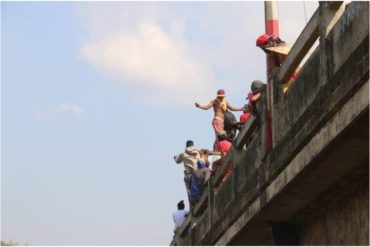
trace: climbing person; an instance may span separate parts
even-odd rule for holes
[[[267,54],[273,55],[273,62],[274,64],[273,73],[275,73],[277,67],[280,67],[287,57],[292,47],[292,46],[288,44],[284,41],[279,38],[280,37],[275,37],[271,35],[264,34],[260,36],[259,36],[256,41],[256,46],[259,47]],[[283,92],[284,94],[287,90],[290,84],[294,81],[298,74],[300,70],[300,67],[298,66],[291,77],[290,78],[287,82],[283,84],[282,89],[283,87]]]
[[[181,227],[189,213],[188,211],[184,210],[185,207],[184,202],[182,199],[177,205],[177,209],[173,214],[173,218],[175,226],[174,229],[175,234],[176,232],[176,230]]]
[[[197,163],[200,158],[200,156],[199,152],[195,149],[193,140],[189,140],[186,142],[186,146],[185,151],[177,156],[175,154],[174,159],[177,164],[180,164],[182,161],[184,165],[184,180],[188,196],[190,195],[190,179],[192,174],[194,170],[198,169],[197,167]]]
[[[243,113],[240,117],[240,122],[238,123],[243,123],[247,121],[252,111],[252,107],[251,104],[247,103],[249,104],[245,104],[243,108]]]
[[[256,46],[260,47],[262,50],[268,54],[270,54],[274,55],[275,62],[275,66],[279,66],[283,63],[287,56],[291,48],[291,46],[287,44],[286,43],[286,42],[282,40],[278,37],[275,37],[271,35],[264,34],[260,36],[259,36],[257,40],[256,41]]]
[[[256,103],[260,98],[262,90],[266,87],[266,84],[259,80],[254,80],[251,85],[251,90],[248,92],[247,97],[246,99],[249,100],[250,110],[250,111],[252,114],[252,115],[256,116],[258,112],[257,105]]]
[[[242,108],[240,108],[232,107],[225,99],[225,92],[222,88],[217,91],[217,97],[211,101],[208,105],[203,106],[198,103],[194,103],[196,107],[202,109],[207,110],[213,107],[214,111],[214,117],[212,123],[216,136],[216,139],[214,143],[213,150],[214,151],[220,151],[220,150],[217,137],[222,136],[227,136],[227,134],[225,130],[224,129],[224,123],[225,113],[227,110],[236,111],[242,111]]]
[[[207,182],[211,176],[211,172],[206,161],[199,159],[197,162],[197,168],[199,169],[194,170],[190,180],[190,189],[191,207],[195,206],[195,204],[199,199],[203,191],[204,186]]]

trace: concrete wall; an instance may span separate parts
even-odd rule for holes
[[[301,245],[368,245],[369,243],[369,193],[369,185],[368,174],[366,180],[366,173],[370,172],[366,163],[363,170],[365,176],[359,177],[353,177],[351,181],[343,182],[322,196],[311,205],[318,204],[312,208],[307,210],[310,212],[304,221],[301,226]]]

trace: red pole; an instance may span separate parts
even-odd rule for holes
[[[272,91],[273,87],[271,79],[271,72],[275,65],[275,61],[273,55],[266,54],[267,80],[267,92],[268,94],[267,113],[265,117],[266,121],[266,148],[268,151],[272,150],[273,145],[272,144],[272,125],[271,120],[272,112],[271,114],[272,108]],[[277,37],[279,36],[279,29],[277,11],[277,3],[274,1],[265,1],[265,33],[272,36]]]

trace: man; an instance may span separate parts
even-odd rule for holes
[[[250,113],[251,111],[252,115],[256,116],[258,111],[256,102],[258,101],[261,95],[261,91],[267,86],[262,81],[258,80],[254,80],[251,85],[251,90],[248,94],[246,99],[250,101],[249,102],[248,104],[250,108]]]
[[[214,143],[213,151],[220,151],[219,145],[217,139],[218,136],[222,136],[227,134],[226,133],[224,129],[224,123],[225,113],[227,110],[236,111],[242,111],[243,108],[236,108],[229,105],[229,104],[225,99],[225,92],[222,88],[217,91],[217,97],[208,104],[209,105],[202,106],[198,103],[194,103],[196,107],[204,110],[209,110],[212,106],[214,110],[214,117],[212,123],[216,136],[216,139]]]
[[[192,140],[188,140],[186,143],[186,147],[185,152],[178,155],[179,156],[174,156],[174,159],[177,164],[180,164],[182,161],[184,164],[184,180],[186,187],[186,189],[189,196],[190,194],[190,189],[189,185],[191,176],[192,175],[194,170],[198,169],[197,164],[199,158],[200,160],[200,155],[198,151],[195,149],[194,144]]]
[[[292,47],[290,47],[292,46],[287,44],[278,37],[273,37],[272,35],[262,34],[256,41],[256,46],[260,47],[264,52],[268,54],[273,55],[274,61],[274,67],[280,67],[287,57]],[[287,90],[290,84],[294,81],[298,74],[300,70],[300,67],[297,67],[297,68],[291,77],[287,82],[283,84],[283,92],[285,93]]]
[[[256,46],[260,47],[262,50],[268,54],[270,54],[274,55],[275,62],[275,66],[279,66],[283,63],[287,56],[291,48],[291,46],[287,44],[282,40],[278,37],[276,37],[276,38],[271,35],[263,34],[256,41]]]
[[[185,206],[183,200],[181,200],[177,205],[178,210],[176,210],[173,214],[173,218],[175,225],[174,231],[175,233],[177,229],[181,227],[189,213],[188,211],[184,210]]]

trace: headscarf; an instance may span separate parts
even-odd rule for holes
[[[226,111],[227,109],[227,100],[226,102],[225,98],[220,99],[218,96],[215,100],[216,103],[217,101],[217,105],[222,108],[223,111]]]

